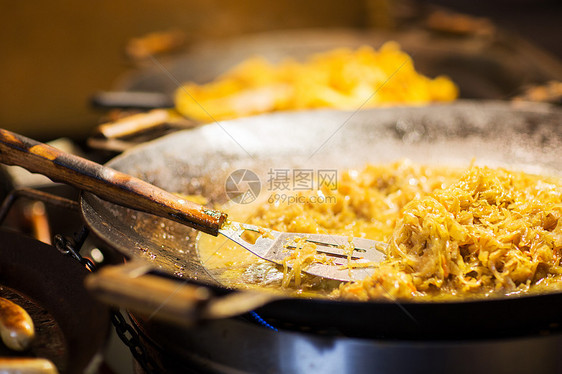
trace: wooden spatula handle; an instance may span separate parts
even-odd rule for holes
[[[86,288],[99,300],[110,305],[123,308],[146,317],[154,318],[185,326],[192,326],[200,320],[201,309],[213,296],[207,288],[180,281],[171,280],[158,275],[144,274],[137,276],[130,275],[139,264],[128,263],[123,265],[113,266],[107,266],[87,276],[85,282]],[[141,270],[147,267],[140,263]]]
[[[101,198],[114,203],[174,220],[199,230],[216,236],[220,228],[226,219],[226,214],[191,202],[134,177],[77,156],[63,152],[55,148],[0,128],[0,162],[7,164],[20,166],[32,172],[44,175],[55,181],[72,185],[80,189],[91,192]]]

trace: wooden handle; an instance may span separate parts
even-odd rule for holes
[[[211,294],[208,288],[191,284],[181,280],[172,280],[155,275],[147,274],[151,269],[149,264],[134,261],[122,265],[105,267],[87,277],[85,283],[87,289],[98,299],[110,305],[123,308],[143,316],[162,320],[183,326],[190,327],[202,320],[229,318],[246,313],[282,297],[270,292],[239,291],[218,297]]]
[[[186,282],[175,281],[154,275],[144,273],[150,269],[145,264],[129,263],[124,265],[105,267],[95,273],[88,275],[85,282],[86,287],[97,298],[110,305],[125,308],[135,313],[148,317],[166,321],[183,326],[193,326],[200,318],[200,314],[203,307],[211,298],[211,294],[207,288],[190,284]]]
[[[163,109],[155,109],[151,111],[140,113],[125,117],[117,120],[117,121],[105,123],[98,126],[97,129],[105,138],[118,138],[131,135],[163,124],[170,120],[170,115],[168,111]]]
[[[55,148],[0,128],[0,162],[7,164],[20,166],[32,172],[43,174],[54,181],[62,182],[90,192],[108,201],[131,208],[161,216],[176,221],[212,235],[218,235],[218,231],[227,218],[226,214],[183,199],[141,180],[91,161],[61,151]]]
[[[29,348],[30,345],[35,336],[35,331],[33,321],[29,315],[22,307],[7,299],[0,297],[0,335],[2,340],[7,347],[16,351],[23,351]]]
[[[40,358],[9,357],[8,357],[0,357],[0,373],[5,374],[57,374],[59,373],[55,365],[50,361],[46,359]]]

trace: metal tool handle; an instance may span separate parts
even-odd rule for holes
[[[218,235],[218,231],[226,219],[226,214],[183,199],[175,195],[134,177],[77,156],[63,152],[55,148],[0,128],[0,162],[7,164],[20,166],[32,172],[39,173],[48,177],[54,181],[62,182],[90,192],[108,201],[121,205],[167,218],[176,221],[212,235]]]

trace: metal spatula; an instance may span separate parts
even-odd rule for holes
[[[290,255],[290,243],[286,242],[298,236],[305,236],[306,240],[317,245],[317,251],[329,257],[329,261],[325,263],[313,263],[302,271],[322,277],[341,281],[358,280],[367,276],[373,271],[365,268],[355,268],[348,266],[348,256],[346,248],[351,246],[348,237],[327,235],[285,233],[270,231],[270,235],[259,238],[255,244],[251,244],[242,239],[241,234],[246,230],[265,232],[270,230],[228,221],[225,213],[196,204],[134,177],[96,163],[61,151],[53,147],[0,128],[0,162],[23,167],[32,172],[43,174],[53,180],[69,184],[92,193],[105,200],[134,209],[153,214],[176,221],[215,236],[221,234],[266,260],[281,264],[285,256]],[[352,243],[353,247],[352,260],[356,262],[379,262],[385,257],[381,250],[385,245],[375,241],[358,238],[353,238]]]
[[[281,232],[267,229],[267,235],[261,235],[253,245],[242,238],[242,234],[247,231],[263,233],[264,229],[257,226],[233,222],[229,222],[218,232],[256,255],[264,259],[282,266],[285,258],[291,255],[291,251],[296,247],[295,238],[302,238],[306,241],[315,245],[317,253],[326,255],[326,261],[312,263],[301,270],[306,273],[321,277],[345,282],[363,279],[373,273],[373,267],[359,267],[381,262],[385,257],[384,250],[388,244],[372,240],[355,237],[351,239],[345,236],[322,234],[312,234]]]

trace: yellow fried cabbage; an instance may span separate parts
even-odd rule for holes
[[[335,190],[327,188],[321,191],[322,195],[336,197],[323,203],[287,204],[264,204],[253,214],[250,223],[282,231],[309,233],[330,233],[370,238],[388,242],[387,259],[376,268],[373,276],[361,281],[341,285],[332,296],[358,300],[367,300],[381,298],[419,298],[440,296],[501,295],[525,292],[536,285],[555,285],[562,274],[560,263],[562,248],[562,182],[559,178],[540,176],[485,167],[472,166],[465,170],[423,166],[404,161],[386,165],[370,165],[361,171],[348,171],[342,175]]]
[[[191,82],[186,83],[176,91],[175,100],[177,110],[185,116],[204,122],[209,122],[274,111],[283,110],[322,108],[355,109],[403,104],[414,105],[424,105],[432,102],[453,101],[458,95],[458,88],[449,78],[442,76],[432,79],[418,73],[410,56],[401,50],[396,42],[387,42],[378,51],[368,46],[361,47],[356,50],[338,49],[314,55],[302,63],[288,59],[276,65],[261,57],[250,58],[227,72],[212,82],[202,85]]]

